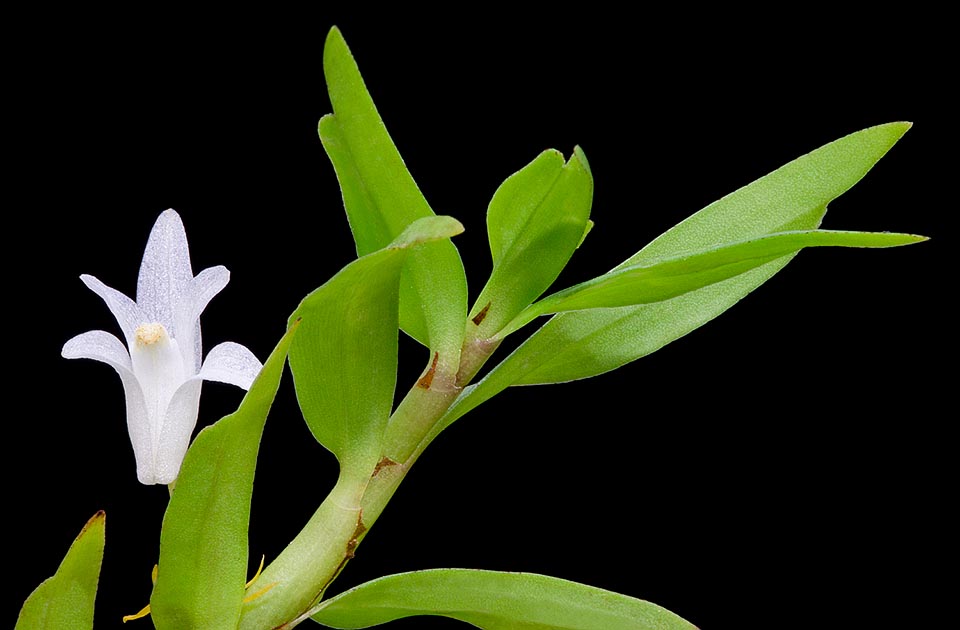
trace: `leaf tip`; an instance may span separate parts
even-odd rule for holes
[[[878,125],[875,127],[869,129],[881,129],[883,128],[893,130],[895,134],[895,138],[893,139],[893,143],[898,141],[912,128],[913,123],[909,121],[895,121],[889,123]]]
[[[592,172],[588,161],[585,154],[582,149],[579,145],[575,145],[573,151],[571,158],[571,160],[575,159],[581,164],[588,175],[592,178]]]
[[[301,304],[293,314],[288,318],[287,331],[288,332],[298,327],[303,319],[302,315],[297,314],[301,311],[302,301]]]
[[[321,117],[318,123],[318,133],[323,137],[326,128],[327,128],[334,123],[334,116],[331,112]]]
[[[391,249],[405,249],[429,242],[449,238],[463,233],[465,229],[462,223],[449,215],[439,215],[435,216],[423,217],[414,221],[387,247]]]
[[[80,537],[85,533],[92,528],[99,526],[103,526],[105,523],[105,510],[99,510],[89,519],[80,532]]]
[[[890,240],[879,247],[894,247],[910,245],[921,243],[930,240],[930,237],[922,235],[906,233],[883,232],[878,233],[885,236]]]
[[[342,33],[337,25],[333,25],[328,32],[325,44],[328,44],[334,41],[338,41],[343,42],[344,40]]]
[[[333,26],[328,33],[325,42],[323,52],[323,58],[324,70],[329,82],[330,70],[332,65],[337,57],[345,56],[352,61],[352,55],[341,32],[337,26]]]

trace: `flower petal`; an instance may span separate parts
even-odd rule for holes
[[[212,298],[218,294],[227,284],[230,278],[230,271],[225,267],[221,265],[208,268],[199,273],[193,280],[191,285],[192,293],[192,299],[194,311],[194,317],[198,318]]]
[[[127,426],[136,461],[138,482],[147,485],[161,483],[156,476],[152,438],[149,418],[144,396],[139,383],[132,373],[118,371],[124,386],[127,417]]]
[[[178,338],[179,334],[175,325],[175,311],[184,292],[188,290],[193,277],[185,231],[179,215],[171,208],[161,213],[152,229],[144,254],[139,273],[137,289],[137,304],[151,322],[162,323],[172,337]]]
[[[169,484],[176,480],[181,465],[189,444],[192,433],[197,421],[202,380],[197,376],[186,381],[176,390],[169,403],[161,430],[155,463],[156,483]]]
[[[143,312],[135,302],[122,293],[106,285],[92,275],[84,274],[79,277],[87,287],[103,299],[109,309],[116,319],[123,333],[128,346],[132,346],[135,328],[145,321]]]
[[[139,382],[132,371],[131,359],[121,342],[113,335],[104,331],[89,331],[71,339],[63,346],[62,356],[68,359],[85,358],[100,361],[112,366],[120,377],[124,389],[128,431],[136,458],[138,480],[144,484],[157,483],[154,469],[151,430],[144,394]]]
[[[83,358],[95,360],[108,364],[118,370],[123,369],[132,374],[132,365],[129,353],[117,337],[105,331],[95,330],[75,336],[64,344],[61,354],[64,358],[71,359]]]
[[[232,384],[242,388],[248,390],[262,368],[262,365],[252,352],[244,346],[233,342],[224,342],[214,347],[208,354],[198,375],[205,380],[215,381]]]
[[[230,279],[230,272],[222,265],[202,270],[191,282],[188,290],[182,297],[181,302],[177,305],[175,327],[179,333],[177,339],[185,364],[191,374],[196,374],[200,371],[202,356],[202,347],[199,320],[200,315],[212,298],[224,288]]]

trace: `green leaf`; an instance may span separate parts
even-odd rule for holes
[[[722,281],[753,269],[782,256],[808,247],[838,246],[843,247],[882,248],[899,246],[925,241],[926,237],[908,234],[813,230],[780,233],[679,256],[653,263],[642,263],[626,266],[552,295],[531,306],[501,331],[500,336],[506,336],[541,315],[594,308],[610,308],[658,302]]]
[[[201,431],[188,450],[162,525],[158,574],[151,600],[151,613],[157,629],[222,629],[236,627],[240,616],[248,564],[248,525],[255,468],[263,427],[278,388],[288,348],[296,330],[293,325],[279,342],[236,411]]]
[[[696,630],[694,626],[673,613],[652,603],[601,589],[543,575],[462,569],[439,569],[392,575],[363,584],[321,604],[311,618],[326,626],[344,629],[364,628],[415,615],[436,615],[454,618],[488,630]]]
[[[524,168],[510,176],[498,189],[491,200],[487,214],[487,226],[493,262],[492,273],[469,316],[480,327],[479,335],[490,337],[552,284],[585,236],[592,199],[593,181],[583,152],[577,146],[570,160],[565,163],[562,154],[554,150],[545,151]]]
[[[517,384],[544,384],[585,378],[606,372],[653,352],[716,317],[775,274],[793,258],[790,254],[734,277],[662,302],[640,305],[557,314],[477,384],[466,389],[441,425],[445,426],[505,388]],[[889,123],[859,131],[833,142],[795,160],[760,179],[715,202],[664,233],[616,269],[667,259],[681,254],[784,231],[817,229],[825,213],[828,202],[855,185],[910,127],[910,123]]]
[[[290,349],[290,362],[299,402],[308,426],[316,439],[337,457],[345,474],[355,471],[367,475],[379,457],[383,432],[392,407],[397,370],[398,298],[401,270],[409,253],[432,242],[461,232],[463,228],[455,219],[442,216],[422,218],[414,222],[388,247],[355,260],[303,300],[291,317],[291,321],[302,318],[300,330]]]
[[[343,195],[344,203],[359,256],[383,249],[413,221],[434,214],[411,176],[387,131],[366,88],[357,66],[339,30],[333,27],[328,35],[324,50],[324,70],[334,114],[322,118],[318,127],[321,141],[336,171]],[[463,338],[467,298],[466,277],[456,247],[449,241],[437,241],[411,255],[403,274],[400,304],[400,326],[411,336],[441,355],[441,362],[455,370]]]
[[[16,630],[87,630],[93,627],[95,601],[105,542],[105,513],[101,510],[88,521],[72,544],[55,574],[40,584],[24,602],[17,621]]]

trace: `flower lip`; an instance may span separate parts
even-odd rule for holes
[[[104,301],[119,324],[126,346],[115,336],[104,331],[91,331],[72,338],[63,346],[62,356],[69,359],[86,358],[109,364],[119,375],[125,392],[128,430],[136,459],[138,479],[145,484],[172,483],[176,478],[198,416],[201,380],[216,380],[248,389],[263,365],[245,346],[227,341],[212,348],[203,362],[199,318],[206,305],[229,281],[229,272],[223,266],[211,267],[193,276],[185,231],[179,215],[172,209],[161,213],[150,234],[139,272],[136,301],[105,285],[92,275],[82,275],[81,280]]]

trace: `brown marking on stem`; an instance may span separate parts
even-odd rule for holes
[[[355,550],[359,543],[359,538],[367,531],[367,527],[363,522],[363,512],[360,508],[355,529],[346,545],[344,556],[330,577],[319,590],[313,599],[310,607],[316,604],[320,599],[328,587],[339,574],[351,558],[355,557]],[[283,624],[274,630],[285,628],[287,626]]]
[[[399,463],[386,456],[383,456],[380,460],[376,465],[371,477],[375,477],[384,469],[388,467],[397,465]]]
[[[488,302],[480,311],[477,315],[472,318],[473,323],[478,326],[479,326],[486,316],[491,306],[491,302]]]
[[[346,552],[344,560],[344,563],[355,556],[355,550],[359,543],[359,538],[366,532],[367,528],[362,520],[362,510],[360,510],[356,527],[351,537],[346,546]]]
[[[355,549],[358,543],[357,539],[353,539],[348,542],[346,554],[344,560],[344,565],[347,559],[351,559],[355,557]]]
[[[439,353],[435,351],[431,366],[428,370],[417,382],[417,386],[423,389],[430,389],[432,383],[434,378],[439,357]]]
[[[358,538],[364,534],[367,530],[366,526],[362,520],[362,509],[361,514],[358,520],[357,526],[354,532],[353,537]]]
[[[339,574],[352,556],[353,555],[347,555],[341,560],[329,579],[322,586],[314,597],[309,607],[309,608],[316,604],[321,598],[330,584]],[[283,624],[277,628],[284,628]],[[349,549],[349,542],[348,544],[348,551]]]

